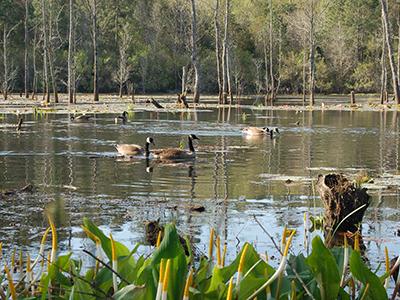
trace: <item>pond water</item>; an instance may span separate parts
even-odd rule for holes
[[[362,169],[383,182],[390,181],[392,185],[368,191],[374,200],[367,212],[363,227],[364,241],[367,247],[367,256],[375,265],[384,260],[384,246],[388,246],[392,257],[400,248],[399,227],[400,215],[400,197],[397,176],[399,168],[399,126],[397,112],[285,111],[256,111],[234,108],[222,110],[199,111],[195,113],[158,113],[145,111],[132,113],[126,125],[114,124],[114,115],[97,114],[94,121],[82,124],[71,123],[68,116],[51,114],[38,117],[26,115],[22,132],[18,133],[9,125],[15,123],[15,115],[5,115],[0,122],[0,190],[19,188],[29,183],[37,188],[34,193],[16,195],[0,201],[0,238],[6,250],[15,247],[37,251],[40,239],[47,225],[45,211],[50,212],[56,220],[62,251],[94,247],[84,236],[80,227],[83,217],[89,217],[107,233],[112,232],[116,239],[131,247],[136,243],[144,241],[144,224],[146,220],[176,221],[180,232],[192,235],[198,250],[207,253],[209,232],[212,226],[229,245],[228,255],[232,257],[244,241],[252,241],[259,251],[279,257],[271,241],[256,222],[255,217],[278,242],[284,225],[298,230],[292,251],[296,253],[305,251],[303,217],[304,213],[318,215],[322,212],[320,199],[312,187],[319,173],[342,172],[351,178]],[[113,145],[117,143],[143,143],[148,135],[153,137],[157,147],[176,147],[186,142],[186,135],[193,133],[199,137],[197,158],[194,162],[177,164],[156,164],[153,160],[147,165],[144,159],[129,160],[117,158]],[[249,124],[259,126],[278,126],[282,134],[273,139],[246,139],[240,129]],[[194,212],[189,209],[194,205],[205,206],[205,212]],[[149,252],[151,247],[143,246],[140,251]],[[289,185],[285,183],[288,178],[294,181]]]

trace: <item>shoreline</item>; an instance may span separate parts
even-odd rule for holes
[[[163,112],[193,112],[210,109],[221,109],[238,108],[263,111],[351,111],[375,112],[390,111],[396,112],[400,110],[400,106],[394,103],[380,104],[378,98],[372,95],[359,95],[357,104],[350,104],[347,95],[324,95],[317,97],[314,106],[304,105],[301,104],[301,98],[290,95],[284,95],[278,98],[274,106],[264,106],[264,100],[263,96],[244,96],[239,103],[221,105],[217,103],[217,96],[210,95],[206,95],[201,98],[200,103],[195,105],[189,100],[189,108],[180,108],[176,103],[176,94],[156,95],[139,95],[135,97],[135,102],[132,102],[131,98],[126,96],[121,99],[118,95],[101,94],[99,102],[95,103],[91,100],[92,94],[78,94],[78,103],[74,104],[69,104],[67,100],[67,94],[59,94],[60,102],[58,103],[51,102],[47,104],[40,100],[25,99],[13,93],[8,101],[0,100],[0,114],[33,114],[37,113],[50,114],[81,114],[83,113],[90,114],[120,113],[124,110],[130,112],[140,111]],[[146,100],[152,98],[156,99],[164,108],[157,108],[150,103],[146,103]],[[38,98],[42,98],[40,94]]]

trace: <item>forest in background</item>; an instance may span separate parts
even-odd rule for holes
[[[68,92],[73,103],[76,92],[93,92],[95,102],[99,93],[159,93],[194,92],[194,102],[199,102],[200,93],[219,94],[221,102],[227,102],[231,94],[264,94],[270,102],[278,94],[299,94],[313,105],[314,93],[380,93],[382,102],[387,96],[387,88],[399,103],[400,45],[400,1],[390,0],[0,0],[0,38],[1,44],[0,73],[1,89],[4,99],[11,92],[23,92],[28,98],[45,91],[47,101],[57,101],[57,92]]]

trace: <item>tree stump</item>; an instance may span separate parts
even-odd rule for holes
[[[370,203],[370,197],[367,193],[365,188],[356,187],[355,185],[342,175],[334,174],[328,174],[327,176],[319,175],[316,186],[324,205],[325,210],[324,217],[324,226],[325,232],[331,232],[335,231],[339,233],[349,231],[353,233],[359,230],[359,225],[362,221],[365,212]]]
[[[353,106],[355,103],[355,95],[354,91],[351,91],[350,97],[351,99],[350,100],[352,101],[350,101]]]
[[[181,107],[189,108],[189,106],[186,99],[186,94],[178,94],[177,104]]]

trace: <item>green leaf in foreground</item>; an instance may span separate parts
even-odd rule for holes
[[[386,291],[379,277],[369,270],[362,260],[360,253],[356,251],[352,251],[350,258],[350,270],[353,276],[358,280],[363,283],[365,291],[366,284],[370,284],[368,290],[363,300],[369,299],[373,300],[388,299]],[[363,292],[360,293],[363,294]]]
[[[336,264],[336,260],[332,254],[325,246],[323,242],[319,236],[316,236],[312,242],[312,252],[310,256],[306,259],[307,264],[310,266],[311,270],[314,275],[320,289],[321,298],[326,300],[330,299],[334,300],[338,297],[340,281],[340,276],[338,268]]]

